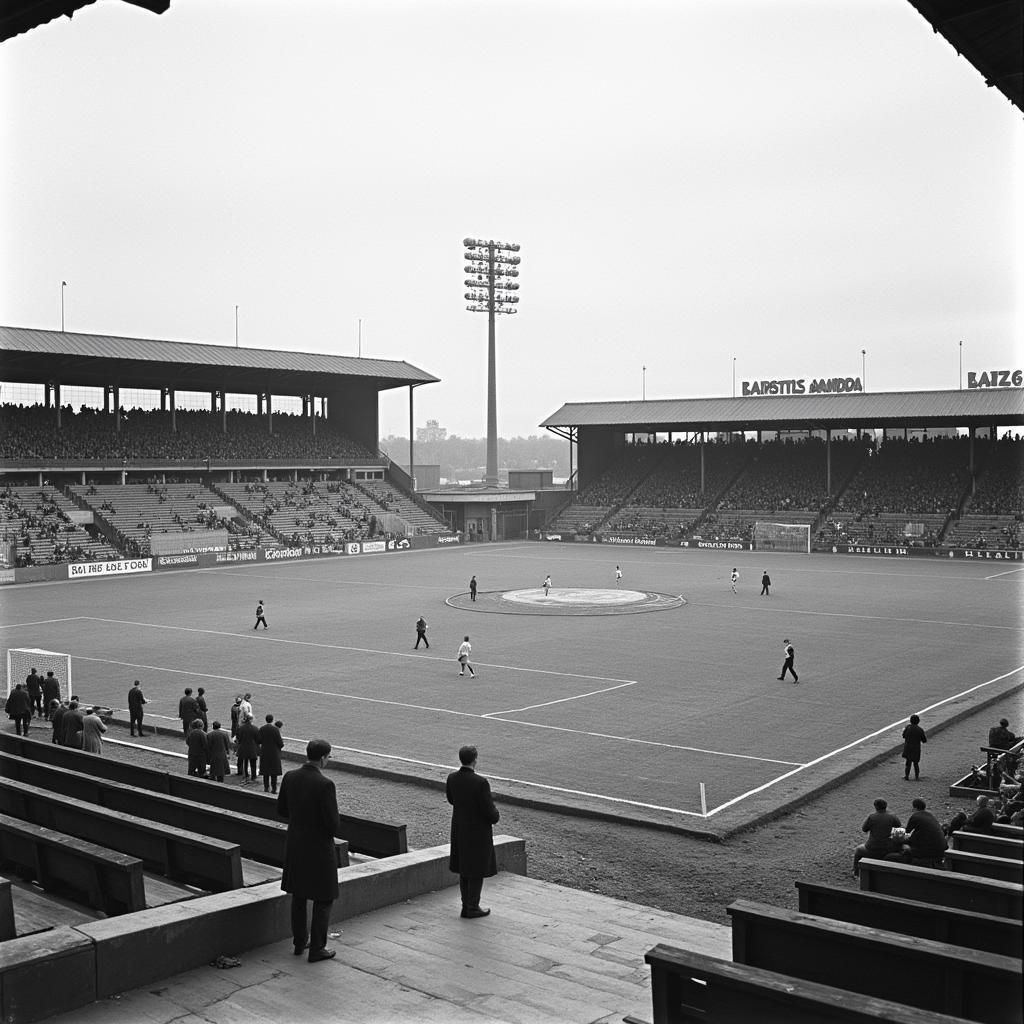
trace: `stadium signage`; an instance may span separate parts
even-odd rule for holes
[[[861,545],[841,545],[832,547],[832,553],[864,554],[894,556],[905,556],[909,554],[909,549],[905,547],[900,547]]]
[[[745,550],[751,547],[749,543],[734,541],[710,541],[696,540],[691,542],[687,541],[682,542],[682,546],[688,546],[692,545],[698,548],[709,549]]]
[[[1018,369],[1014,370],[996,370],[984,371],[979,374],[975,371],[968,371],[967,385],[968,389],[974,389],[1020,387],[1024,384],[1024,371]]]
[[[268,561],[299,558],[303,557],[303,550],[301,547],[297,548],[267,549],[264,554],[264,558]]]
[[[1024,551],[1019,550],[964,549],[960,554],[964,559],[1008,560],[1024,560]],[[954,552],[950,551],[950,557],[954,557]]]
[[[864,388],[860,378],[844,377],[826,378],[747,381],[742,381],[742,396],[748,396],[822,394],[833,394],[863,392]]]
[[[437,535],[436,539],[437,545],[458,544],[461,540],[461,534],[454,534],[452,535]]]
[[[656,540],[652,538],[646,538],[627,536],[626,537],[602,535],[600,539],[602,543],[629,545],[648,546],[656,546]]]
[[[198,565],[199,561],[198,553],[192,553],[188,554],[178,554],[174,555],[158,556],[156,560],[157,566],[178,565]]]
[[[379,553],[387,551],[387,545],[385,541],[364,541],[361,546],[363,553]]]
[[[68,575],[70,579],[83,578],[94,578],[149,572],[152,568],[152,558],[130,560],[75,563],[69,563],[68,568]]]
[[[562,534],[545,534],[543,538],[547,541],[562,541]]]
[[[246,550],[244,551],[238,551],[222,553],[215,553],[215,559],[217,563],[243,562],[246,561],[257,561],[257,551],[253,550]]]

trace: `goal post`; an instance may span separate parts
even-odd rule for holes
[[[33,648],[8,648],[7,653],[7,690],[8,696],[17,683],[24,683],[34,667],[40,676],[44,679],[48,671],[52,671],[60,683],[61,693],[65,697],[73,692],[72,687],[71,658],[69,654]]]
[[[755,521],[753,537],[754,550],[784,551],[810,553],[811,547],[811,525],[807,523],[779,523]]]

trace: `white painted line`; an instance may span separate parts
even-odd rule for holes
[[[552,705],[576,700],[613,691],[625,687],[635,685],[637,681],[632,681],[580,694],[524,707],[485,713],[480,717],[487,718],[500,715],[518,713]]]
[[[758,787],[731,799],[709,811],[707,816],[711,816],[722,810],[771,787],[805,769],[816,765],[886,732],[894,730],[907,720],[902,717],[900,720],[877,730],[852,742],[823,755]],[[963,697],[982,688],[1024,671],[1023,665],[922,709],[917,714],[922,714]]]
[[[994,580],[1004,576],[1009,576],[1018,573],[1024,573],[1024,567],[1022,567],[991,575],[982,578],[986,581]]]
[[[455,657],[441,657],[409,652],[390,651],[266,636],[264,630],[258,633],[254,630],[241,633],[175,625],[110,619],[91,616],[80,616],[84,620],[113,624],[181,631],[291,645],[412,659],[416,661],[456,662]],[[558,676],[558,677],[614,683],[631,683],[636,681],[610,677],[604,677],[583,674],[482,662],[474,660],[474,666],[499,669],[505,671]]]
[[[0,625],[0,629],[17,628],[47,624],[76,621],[85,617],[79,616],[72,616],[70,617],[58,618],[21,623],[15,623]]]

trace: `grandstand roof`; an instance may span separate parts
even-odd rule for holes
[[[37,384],[56,380],[65,385],[99,386],[117,383],[122,387],[158,388],[172,385],[181,389],[207,390],[224,388],[243,393],[270,391],[278,394],[322,393],[338,385],[337,377],[358,378],[380,390],[403,386],[437,382],[438,378],[403,361],[264,349],[239,348],[201,343],[144,339],[0,326],[0,380]]]
[[[62,16],[70,18],[79,10],[92,4],[96,0],[7,0],[0,15],[0,42],[18,34],[27,32]],[[144,8],[157,14],[163,14],[170,6],[170,0],[126,0],[133,5]]]
[[[1005,389],[954,391],[887,392],[864,394],[826,394],[577,403],[567,403],[539,425],[554,430],[576,427],[611,427],[634,431],[664,432],[670,430],[719,431],[890,427],[1024,425],[1024,389]]]

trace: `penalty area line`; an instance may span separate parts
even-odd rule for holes
[[[485,713],[480,717],[487,718],[500,715],[519,713],[526,711],[580,699],[609,692],[626,687],[636,685],[636,680],[608,687],[533,705],[512,709]]]

